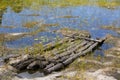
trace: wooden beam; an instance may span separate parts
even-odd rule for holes
[[[72,38],[75,39],[82,39],[90,41],[100,42],[101,44],[101,40],[99,39],[95,39],[83,37],[75,36],[63,35],[66,37]],[[103,38],[106,39],[106,38],[107,37]]]
[[[83,51],[83,49],[80,50],[80,52],[75,54],[69,58],[62,62],[55,65],[54,66],[47,69],[44,69],[45,73],[50,73],[54,71],[58,70],[68,65],[74,61],[76,59],[82,55],[84,55],[94,49],[99,43],[99,42],[94,42],[96,43],[90,43],[92,44],[88,43],[90,44],[84,48],[88,48]],[[104,38],[99,40],[101,41],[100,42],[102,42],[106,39]],[[91,45],[91,46],[90,47],[90,45]]]

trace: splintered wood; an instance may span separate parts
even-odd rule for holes
[[[93,39],[88,37],[82,37],[74,35],[70,36],[68,36],[65,38],[56,43],[54,42],[55,43],[50,43],[44,46],[44,51],[46,51],[53,50],[53,54],[54,52],[55,54],[54,56],[45,58],[44,56],[40,55],[36,56],[28,55],[29,54],[25,55],[17,55],[8,57],[4,59],[6,63],[7,63],[15,68],[20,71],[22,70],[26,70],[41,69],[45,74],[49,74],[54,71],[60,70],[64,68],[74,61],[76,59],[80,57],[81,56],[86,55],[86,54],[102,44],[106,38],[97,39]],[[55,50],[56,46],[61,46],[66,42],[68,44],[70,44],[65,47],[61,48],[62,50],[63,51]]]

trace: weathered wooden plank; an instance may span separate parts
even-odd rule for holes
[[[83,43],[79,44],[80,45],[76,47],[73,49],[75,50],[69,51],[70,54],[74,53],[72,51],[76,50],[76,49],[80,47],[79,46],[80,46],[82,46],[86,44],[88,45],[86,47],[84,49],[85,49],[90,46],[93,42],[89,42],[88,44],[86,43],[89,41],[84,41]],[[63,56],[59,59],[60,58],[57,58],[59,62],[62,62],[70,57],[71,56],[61,55]],[[51,63],[48,65],[47,65],[45,69],[47,69],[54,66],[56,64],[58,64],[53,62]],[[55,60],[54,60],[55,62],[57,61]],[[83,50],[83,48],[81,49]]]
[[[30,55],[21,55],[23,56],[19,56],[15,59],[11,59],[10,57],[9,62],[9,64],[13,66],[15,66],[21,63],[23,63],[23,62],[28,60],[32,58]]]
[[[8,55],[8,56],[3,58],[4,62],[10,61],[8,60],[11,58],[16,58],[20,56],[20,54],[13,55],[12,53],[12,55]]]
[[[44,68],[45,70],[50,68],[54,66],[56,64],[52,63],[48,65]]]
[[[99,43],[100,42],[96,42],[92,45],[88,47],[90,48],[85,49],[87,50],[81,51],[73,56],[74,57],[71,57],[62,63],[65,65],[68,65],[69,64],[77,58],[81,56],[82,55],[84,55],[89,52],[93,50]],[[104,38],[99,41],[101,42],[105,40],[106,39]]]
[[[28,65],[27,68],[28,69],[33,69],[37,67],[39,67],[39,61],[34,61]]]
[[[64,65],[61,63],[58,64],[48,69],[44,69],[44,73],[47,74],[52,73],[50,72],[54,71],[64,68]]]
[[[71,42],[70,42],[68,46],[66,48],[57,50],[53,52],[55,56],[56,56],[61,53],[71,49],[75,47],[75,46],[79,44],[80,43],[76,43],[75,41]]]
[[[77,52],[84,51],[85,50],[93,44],[96,42],[89,42],[88,44],[81,48],[77,51],[76,50],[76,54]]]
[[[88,38],[84,37],[74,36],[64,35],[67,37],[75,39],[82,39],[90,41],[101,42],[101,40],[97,39]]]
[[[83,53],[81,52],[78,54],[74,55],[74,56],[67,59],[68,60],[63,61],[63,63],[59,63],[51,67],[44,70],[44,72],[49,74],[50,73],[54,71],[58,70],[64,67],[65,66],[69,65],[71,63],[81,54]],[[85,52],[84,51],[84,53],[85,53]]]
[[[37,68],[41,69],[45,68],[49,63],[48,61],[43,61],[37,60],[35,61],[34,61],[27,66],[27,69],[39,69]]]
[[[54,48],[58,45],[61,45],[66,42],[70,41],[74,41],[74,39],[66,38],[65,38],[61,40],[56,43],[57,42],[52,42],[45,45],[44,47],[44,51],[50,50]]]
[[[53,49],[55,46],[63,44],[65,42],[69,42],[67,41],[72,42],[76,40],[74,39],[72,39],[68,37],[66,37],[62,39],[58,41],[57,40],[57,45],[56,42],[56,41],[48,43],[49,44],[44,45],[44,51],[51,49]],[[74,36],[76,34],[73,34],[69,36]]]
[[[58,62],[56,63],[51,63],[44,68],[47,69],[48,69],[52,67],[58,63],[60,63],[61,62],[62,62],[70,57],[71,56],[65,56],[55,61]]]
[[[76,59],[82,55],[84,55],[89,52],[91,51],[97,46],[103,42],[106,38],[98,39],[100,40],[96,39],[85,38],[83,42],[81,43],[82,42],[75,43],[77,42],[73,43],[75,42],[72,43],[70,42],[72,45],[66,48],[63,53],[60,54],[54,57],[47,59],[43,56],[33,56],[35,57],[28,55],[20,56],[16,56],[16,60],[14,61],[15,60],[11,58],[15,58],[13,57],[6,58],[6,60],[10,60],[9,63],[11,65],[17,69],[19,70],[30,69],[34,69],[38,68],[43,69],[45,73],[50,73],[52,72],[63,68],[71,63]],[[43,50],[47,50],[52,48],[50,47],[54,48],[55,46],[64,44],[63,40],[62,42],[61,40],[59,44],[53,44],[52,46],[48,47],[47,47]],[[73,39],[71,40],[80,39],[79,36],[77,39],[76,37]],[[68,39],[64,40],[66,41],[70,41]],[[73,35],[72,37],[74,37]]]
[[[75,51],[80,47],[88,43],[88,41],[86,41],[78,45],[74,46],[75,47],[67,51],[62,53],[59,55],[55,56],[55,59],[57,59],[64,56],[72,54],[70,53],[74,51]]]
[[[36,60],[34,59],[30,59],[26,61],[24,61],[24,62],[19,64],[15,66],[14,67],[19,70],[25,70],[29,64],[33,62],[34,61]]]
[[[94,44],[88,47],[86,47],[87,49],[83,51],[81,51],[73,56],[72,56],[66,60],[61,63],[59,63],[54,66],[44,70],[46,74],[47,73],[52,73],[50,72],[58,70],[62,68],[63,68],[63,67],[68,65],[74,61],[74,60],[82,55],[83,55],[89,52],[96,47],[99,43],[104,41],[106,39],[104,38],[99,41],[101,42],[97,42],[93,43],[95,44],[91,43]],[[89,43],[89,45],[90,45],[90,44]]]

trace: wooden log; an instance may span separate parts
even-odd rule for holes
[[[89,42],[89,43],[80,49],[79,48],[79,52],[87,51],[85,50],[87,49],[91,46],[93,45],[91,44],[95,45],[95,43],[93,42]],[[68,65],[69,62],[70,62],[75,58],[71,59],[70,57],[71,60],[68,59],[68,62],[69,60],[68,64],[66,59],[66,62],[62,62],[66,65]],[[72,57],[75,55],[71,56]],[[97,43],[98,43],[98,42],[97,41]],[[91,47],[91,49],[92,49],[92,48]]]
[[[48,61],[44,61],[36,60],[38,61],[34,61],[27,66],[27,69],[39,69],[37,68],[41,69],[45,68],[49,63]]]
[[[54,56],[59,56],[56,54],[63,55],[64,55],[65,52],[66,55],[65,51],[67,51],[71,50],[77,46],[78,45],[83,46],[87,44],[89,42],[87,41],[82,41],[84,42],[80,42],[78,43],[74,42],[71,44],[70,45],[70,46],[63,50],[63,53],[60,54],[60,51],[55,52],[53,53],[57,55]]]
[[[74,39],[72,39],[68,37],[65,37],[65,38],[59,41],[57,41],[58,43],[56,45],[56,42],[52,42],[45,45],[44,46],[44,51],[51,49],[53,49],[55,46],[63,44],[64,42],[68,42],[68,41],[72,42],[76,40]],[[76,34],[73,34],[69,36],[74,36]]]
[[[61,63],[58,64],[48,69],[44,69],[44,73],[47,74],[52,73],[50,72],[54,71],[64,68],[64,65]]]
[[[54,63],[51,63],[44,68],[47,69],[48,69],[52,67],[58,63],[60,63],[69,58],[71,56],[65,56],[60,59],[56,60],[58,62]]]
[[[78,57],[82,55],[84,55],[89,52],[93,50],[98,44],[98,42],[95,43],[87,49],[85,51],[81,52],[80,52],[75,56],[79,56]]]
[[[44,68],[45,70],[50,68],[54,66],[56,64],[52,63],[48,65]]]
[[[3,58],[4,62],[10,61],[8,60],[11,58],[16,58],[20,56],[20,54],[13,55],[12,53],[12,55],[8,55],[8,56]]]
[[[39,65],[40,69],[42,69],[46,67],[49,63],[48,61],[42,61]]]
[[[41,64],[38,62],[35,61],[34,62],[28,65],[28,67],[26,68],[30,69],[36,65]],[[14,64],[13,66],[16,67],[17,65],[22,65],[22,63],[26,62],[27,60],[29,62],[28,60],[25,59],[25,60],[22,60],[21,62]],[[46,60],[44,57],[41,57],[41,56],[39,57],[38,55],[36,58],[33,58],[33,59]],[[55,60],[52,60],[52,61],[49,60],[49,62],[54,63],[56,64],[56,61]],[[61,60],[58,61],[61,61],[64,60],[64,57]],[[25,60],[26,60],[26,61]]]
[[[24,58],[20,61],[10,65],[14,66],[12,67],[20,68],[20,70],[28,66],[30,67],[27,67],[32,69],[32,67],[39,65],[40,65],[40,62],[42,62],[41,66],[45,65],[42,63],[46,61],[45,57],[41,56],[36,56],[38,57],[30,57]],[[32,61],[33,61],[33,62],[32,63]],[[31,63],[30,64],[30,62],[31,62]],[[25,64],[25,65],[24,66],[24,64]]]
[[[78,36],[74,36],[64,35],[67,37],[75,39],[82,39],[90,41],[101,42],[101,40],[97,39],[88,38],[84,37],[78,37],[80,36],[76,37]]]
[[[69,58],[62,63],[59,63],[49,68],[44,70],[44,72],[49,74],[50,73],[52,72],[60,69],[64,67],[62,66],[66,66],[73,62],[81,53],[81,52],[78,54],[74,55],[74,56]]]
[[[99,42],[95,42],[94,44],[82,52],[82,51],[69,58],[62,63],[59,63],[52,67],[44,70],[46,74],[47,73],[52,73],[50,72],[58,70],[62,68],[63,68],[63,67],[68,65],[74,61],[74,60],[82,55],[83,55],[89,52],[96,47],[99,43]],[[105,40],[103,39],[101,39],[100,42],[102,42]]]
[[[13,66],[14,65],[18,65],[18,64],[23,62],[31,58],[33,58],[29,55],[23,55],[18,57],[14,59],[9,58],[11,59],[9,59],[9,64]]]
[[[33,69],[37,67],[39,67],[39,61],[34,61],[28,65],[27,68],[28,69]]]
[[[88,43],[88,41],[86,41],[82,43],[78,45],[77,45],[72,49],[62,53],[61,54],[54,57],[56,59],[57,59],[64,56],[72,54],[70,53],[74,51],[75,51],[80,47]]]
[[[68,56],[63,56],[62,58],[58,59],[58,63],[62,62],[69,58],[71,55],[66,55]]]
[[[61,53],[58,57],[62,57],[68,55],[72,54],[70,53],[77,50],[75,49],[79,49],[78,48],[85,45],[85,43],[86,45],[88,41],[84,41],[84,42],[80,44],[75,46],[75,47],[70,50],[66,51],[68,52]]]
[[[80,56],[83,55],[88,52],[92,51],[99,43],[97,42],[92,45],[86,50],[82,52]],[[79,54],[79,53],[78,52],[78,54]]]
[[[88,44],[81,48],[77,51],[74,52],[77,52],[75,53],[80,52],[85,50],[93,44],[95,43],[93,42],[89,42]]]
[[[32,58],[35,58],[36,60],[45,61],[46,61],[46,58],[44,56],[38,55]]]
[[[36,60],[34,59],[30,59],[25,61],[22,63],[17,64],[19,65],[14,66],[15,68],[19,70],[23,70],[27,69],[27,66],[34,61]]]
[[[52,64],[52,63],[45,68],[44,69],[44,73],[47,74],[51,73],[52,71],[57,70],[64,68],[64,64],[61,63],[70,57],[71,56],[65,56],[61,58],[58,64]]]
[[[65,65],[68,65],[69,64],[77,58],[81,56],[81,55],[85,55],[87,53],[91,51],[99,44],[100,44],[100,42],[102,43],[106,38],[103,38],[98,41],[101,41],[99,42],[96,42],[87,49],[82,52],[81,50],[78,54],[77,54],[72,57],[71,57],[62,63]]]
[[[74,40],[69,38],[65,38],[63,39],[56,43],[57,42],[52,42],[45,45],[44,47],[44,51],[50,50],[54,48],[58,45],[60,45],[64,43],[65,42],[67,42],[71,40],[71,41],[75,41]]]
[[[51,58],[46,60],[50,63],[47,65],[46,65],[45,69],[47,69],[53,66],[59,62],[59,60],[52,58],[54,59]]]
[[[46,60],[50,63],[56,63],[54,64],[58,63],[57,59],[51,58],[50,58]]]
[[[30,69],[35,69],[37,67],[41,69],[44,69],[45,73],[52,73],[50,72],[58,70],[62,68],[63,68],[71,63],[77,58],[82,55],[84,55],[95,48],[97,45],[102,43],[106,38],[102,38],[104,39],[100,39],[99,41],[92,40],[92,39],[85,41],[84,42],[80,44],[81,43],[77,43],[67,48],[68,50],[59,55],[54,57],[51,59],[45,59],[45,57],[44,56],[40,57],[42,56],[32,57],[29,55],[27,55],[19,57],[20,56],[16,57],[19,59],[15,59],[17,60],[13,62],[11,61],[10,60],[10,65],[11,65],[17,69],[19,70]],[[85,46],[83,47],[80,49],[78,49],[82,46]],[[13,58],[11,57],[9,58],[7,59],[9,59]]]
[[[81,55],[85,55],[87,53],[91,51],[99,44],[100,44],[99,42],[95,42],[95,43],[85,50],[83,52],[81,51],[72,57],[71,57],[62,63],[65,65],[68,65],[69,64],[77,58],[81,56]],[[101,44],[102,42],[107,38],[102,38],[103,39],[100,39]]]
[[[64,48],[59,48],[59,50],[57,49],[54,51],[52,51],[55,56],[56,56],[61,53],[71,49],[72,48],[76,45],[79,43],[77,43],[73,41],[74,42],[70,42],[67,47],[63,49]]]
[[[66,55],[66,53],[63,53],[59,56],[62,57],[58,60],[62,62],[62,61],[66,60],[69,56],[65,56],[70,54],[74,52],[70,51],[72,52],[69,51]],[[77,49],[79,46],[83,46],[83,45],[87,44],[88,41],[85,41],[78,46],[76,45],[78,47],[74,48],[74,50],[73,51]],[[60,58],[59,57],[58,55],[56,59]],[[51,65],[49,68],[52,67]],[[52,65],[52,64],[53,63],[49,64]],[[53,67],[55,65],[54,63]]]
[[[30,61],[28,60],[33,59],[41,61],[45,61],[46,60],[45,57],[41,56],[34,57],[30,55],[26,54],[28,55],[17,56],[16,58],[10,58],[8,63],[12,66],[15,67],[20,64],[24,63],[26,61]]]

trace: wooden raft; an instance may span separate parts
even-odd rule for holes
[[[76,59],[80,57],[81,56],[85,55],[89,52],[96,48],[98,45],[99,47],[101,43],[102,44],[106,38],[96,39],[82,37],[74,36],[67,36],[67,38],[63,41],[68,41],[70,38],[71,40],[70,44],[72,45],[69,46],[65,49],[64,50],[62,53],[58,54],[57,53],[60,53],[58,52],[60,51],[56,52],[56,54],[55,56],[47,59],[43,56],[36,56],[34,57],[30,55],[22,55],[22,57],[19,55],[14,56],[10,56],[4,59],[6,61],[4,62],[9,62],[9,64],[15,68],[20,71],[23,70],[40,69],[46,74],[48,74],[54,71],[60,70],[64,68],[74,61]],[[47,48],[45,44],[44,52],[45,51],[51,49],[52,49],[57,45],[52,43],[54,45],[52,45],[48,47]],[[71,42],[77,39],[83,39],[81,43],[74,43],[73,45]],[[62,44],[63,43],[62,39],[58,44]],[[13,58],[17,58],[19,59],[15,61]]]

